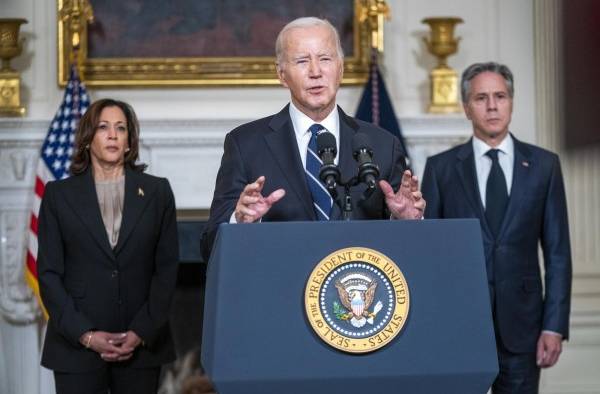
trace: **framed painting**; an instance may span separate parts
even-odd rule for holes
[[[364,16],[368,0],[260,0],[253,2],[245,0],[88,0],[93,11],[94,21],[81,27],[79,58],[81,75],[88,86],[239,86],[278,85],[275,67],[274,46],[277,34],[286,23],[300,16],[313,15],[328,19],[339,31],[345,55],[344,84],[359,84],[366,81],[371,53],[370,38],[370,24]],[[70,61],[73,57],[71,42],[72,34],[78,27],[76,18],[64,17],[63,4],[74,0],[57,0],[59,13],[58,22],[58,79],[61,86],[66,83]]]

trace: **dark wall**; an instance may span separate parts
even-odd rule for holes
[[[170,323],[173,331],[178,358],[183,358],[189,351],[198,351],[201,346],[203,311],[206,268],[206,262],[202,261],[200,250],[200,237],[206,222],[202,220],[178,220],[178,226],[180,261],[178,274],[177,285],[173,300]]]
[[[598,121],[600,114],[600,0],[562,0],[564,49],[563,53],[564,65],[564,101],[565,117],[564,128],[566,147],[572,148],[595,144],[600,144],[600,122]]]

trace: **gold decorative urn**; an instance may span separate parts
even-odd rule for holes
[[[431,35],[429,39],[426,37],[423,38],[429,51],[438,58],[438,65],[430,72],[431,88],[431,102],[428,108],[428,112],[433,113],[452,113],[462,111],[458,101],[458,73],[447,65],[447,57],[457,52],[460,38],[454,38],[454,31],[456,24],[463,23],[462,18],[452,17],[423,18],[422,23],[430,25]]]
[[[27,20],[18,18],[0,18],[0,57],[2,60],[2,67],[0,70],[0,116],[23,116],[25,113],[25,108],[21,106],[20,97],[20,77],[19,73],[10,67],[10,60],[20,54],[22,50],[22,40],[19,40],[19,32],[21,24],[27,23]]]

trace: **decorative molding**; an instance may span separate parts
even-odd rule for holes
[[[152,165],[151,169],[164,176],[171,176],[173,167],[179,159],[184,167],[189,154],[180,157],[173,154],[173,149],[183,149],[188,154],[190,149],[198,151],[193,163],[201,166],[204,162],[214,174],[208,174],[208,179],[214,179],[218,168],[212,165],[216,155],[220,156],[225,135],[238,126],[253,119],[176,119],[141,120],[141,159]],[[29,189],[33,183],[33,172],[38,155],[38,150],[47,131],[49,121],[34,120],[0,121],[0,165],[0,173],[6,181],[0,181],[0,188],[5,187]],[[411,157],[411,167],[418,176],[422,175],[427,157],[464,141],[471,135],[471,124],[461,115],[448,115],[444,116],[424,115],[419,117],[408,117],[399,119]],[[161,156],[176,161],[167,165],[168,169],[161,171],[165,166],[159,162]],[[192,196],[177,196],[180,201],[186,201],[186,206],[192,203]],[[206,204],[206,194],[212,194],[211,190],[201,192],[203,204]],[[175,189],[192,191],[189,185],[180,187],[175,184]],[[5,164],[2,159],[3,155],[12,158]],[[186,178],[186,182],[194,182],[195,179]],[[23,174],[20,179],[16,179],[18,174]],[[203,162],[203,155],[208,160]],[[212,188],[213,182],[208,185]]]
[[[140,120],[141,136],[160,134],[157,138],[170,139],[173,134],[191,134],[197,135],[208,134],[225,134],[238,126],[256,120],[252,118],[245,119],[168,119]],[[461,115],[456,115],[428,115],[408,117],[402,117],[398,119],[402,127],[404,135],[409,138],[420,136],[436,137],[442,135],[471,135],[471,124]],[[17,120],[9,119],[0,119],[0,143],[9,145],[24,141],[34,141],[41,142],[47,132],[51,119],[43,120],[37,120],[21,119]]]
[[[3,147],[0,143],[0,189],[9,189],[13,188],[33,187],[33,164],[38,156],[39,144],[30,144],[36,146],[25,146],[29,144],[19,143],[15,144],[7,144]]]
[[[2,264],[0,264],[0,312],[7,321],[15,323],[32,323],[39,317],[39,309],[30,289],[26,285],[24,278],[24,247],[27,234],[27,213],[22,211],[2,210],[0,214],[0,253],[2,257]]]

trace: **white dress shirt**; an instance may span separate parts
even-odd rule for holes
[[[472,140],[476,171],[477,175],[477,181],[481,199],[484,209],[486,202],[486,194],[487,180],[491,169],[492,159],[486,153],[493,148],[477,137],[473,136]],[[510,196],[513,176],[514,160],[514,142],[510,134],[508,134],[496,148],[499,150],[498,155],[498,161],[506,179],[508,196]]]
[[[339,147],[339,114],[336,105],[328,116],[322,122],[316,122],[302,112],[290,101],[289,111],[295,134],[298,148],[303,167],[304,169],[306,166],[306,157],[308,145],[310,141],[311,135],[309,129],[313,124],[317,123],[323,126],[326,130],[334,135],[336,142],[336,148],[338,152],[334,160],[334,164],[338,165]]]

